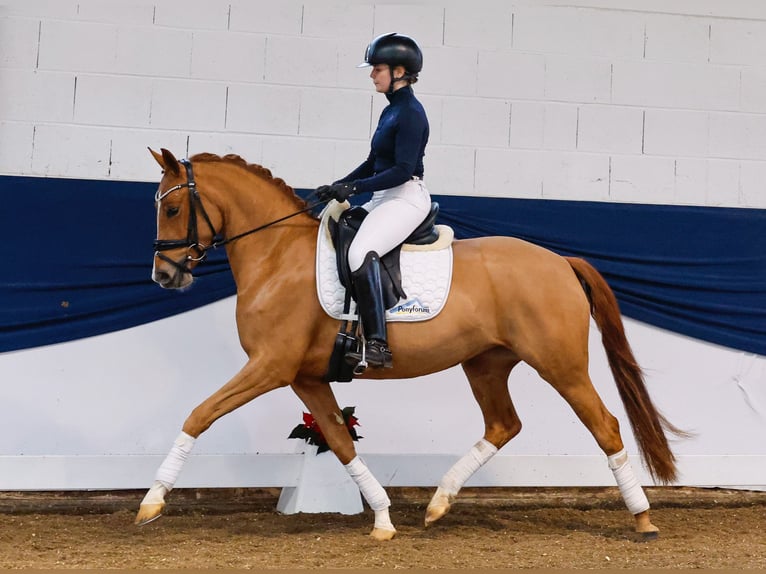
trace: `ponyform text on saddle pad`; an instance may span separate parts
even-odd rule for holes
[[[452,229],[446,226],[437,225],[440,237],[435,244],[422,246],[406,245],[402,247],[400,262],[402,277],[402,286],[407,296],[386,312],[387,321],[421,321],[433,318],[440,312],[446,302],[450,287],[452,272]],[[345,290],[338,276],[335,251],[328,228],[328,217],[338,217],[344,208],[332,203],[323,213],[318,235],[316,263],[317,293],[320,303],[327,314],[336,319],[342,319],[345,296]]]

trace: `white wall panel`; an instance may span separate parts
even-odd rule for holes
[[[192,44],[192,32],[187,30],[172,29],[156,27],[124,27],[119,30],[116,45],[116,59],[105,71],[112,73],[178,78],[189,77],[191,66]]]
[[[190,74],[192,78],[207,80],[235,80],[243,82],[262,82],[265,74],[266,37],[261,35],[233,32],[205,31],[194,31],[192,39],[192,49]]]
[[[476,77],[477,51],[473,49],[450,47],[440,47],[431,49],[424,53],[424,69],[416,86],[417,93],[434,94],[447,94],[452,97],[461,96],[472,96],[476,94],[477,75]],[[363,57],[363,51],[359,52]]]
[[[594,154],[567,152],[548,152],[543,157],[543,182],[542,197],[547,199],[570,200],[577,200],[585,195],[593,201],[609,201],[609,159],[599,154]]]
[[[610,200],[622,202],[668,204],[673,203],[675,180],[675,162],[671,159],[658,157],[623,155],[616,155],[611,158],[610,181]]]
[[[226,115],[226,86],[222,84],[210,83],[205,83],[189,80],[154,80],[152,94],[151,125],[158,128],[171,129],[219,131],[224,130]]]
[[[337,47],[335,41],[327,39],[279,37],[270,37],[267,41],[265,78],[267,82],[294,85],[321,86],[335,86],[337,81]]]
[[[31,172],[31,161],[35,128],[32,124],[15,122],[0,121],[0,172],[13,173],[24,175]]]
[[[132,76],[113,76],[80,74],[77,78],[74,106],[74,122],[81,124],[121,126],[132,128],[144,128],[149,126],[152,112],[153,79]]]
[[[49,72],[15,69],[0,69],[0,119],[34,122],[44,121],[61,122],[70,122],[72,118],[75,90],[75,75],[65,72]]]
[[[476,160],[475,188],[478,195],[485,196],[531,198],[542,198],[543,180],[543,155],[537,151],[494,149],[477,149]]]
[[[205,2],[195,4],[192,9],[187,1],[179,0],[166,0],[154,3],[154,24],[163,27],[185,29],[203,29],[224,30],[228,28],[230,7],[228,2]]]
[[[658,109],[650,109],[645,112],[644,141],[644,153],[651,155],[664,155],[678,157],[689,156],[708,157],[708,141],[709,129],[707,112]]]
[[[228,130],[240,132],[249,132],[261,134],[296,135],[299,129],[301,90],[296,87],[263,85],[231,84],[228,91],[226,126]]]
[[[301,33],[303,13],[303,2],[298,0],[282,0],[275,2],[268,0],[233,0],[230,4],[230,30],[271,34],[296,36]]]
[[[361,3],[346,4],[340,3],[314,2],[306,2],[303,6],[302,34],[308,37],[315,37],[335,39],[340,38],[358,38],[362,43],[368,41],[372,33],[374,9],[373,4]]]
[[[124,149],[119,142],[136,141],[130,130],[159,129],[174,141],[179,132],[228,147],[225,136],[253,134],[264,145],[269,138],[300,135],[327,140],[329,150],[356,149],[353,139],[369,136],[387,100],[373,91],[367,70],[356,68],[372,35],[395,30],[414,35],[424,47],[425,68],[416,87],[432,122],[431,144],[471,148],[473,157],[482,148],[588,151],[611,161],[613,155],[766,161],[762,127],[766,95],[766,76],[761,69],[762,29],[766,16],[740,3],[729,4],[632,2],[618,9],[599,0],[574,2],[566,8],[547,1],[483,2],[469,7],[439,2],[420,5],[243,1],[203,3],[197,0],[183,3],[168,1],[110,10],[100,2],[10,3],[0,15],[0,44],[0,119],[29,123],[33,130],[51,123],[76,132],[83,126],[107,127],[115,144],[96,165],[122,166],[107,175],[116,178],[144,170],[126,168],[137,154]],[[699,193],[711,205],[756,206],[760,200],[751,193],[739,193],[739,176]],[[29,166],[52,165],[25,153],[16,171],[28,173]],[[708,162],[703,173],[682,172],[684,182],[708,180]],[[588,184],[578,191],[583,200],[603,197]],[[474,173],[458,181],[486,181],[488,176]],[[332,172],[352,158],[331,158]],[[537,181],[536,165],[527,166],[531,173],[524,181]],[[709,133],[704,135],[703,114],[709,114]],[[193,84],[172,84],[171,80],[199,80]],[[151,107],[151,120],[144,121],[147,102]],[[340,89],[336,92],[310,91],[306,88]],[[337,118],[344,105],[351,117]],[[656,192],[636,195],[657,200]],[[695,194],[679,190],[687,201]],[[457,179],[441,177],[441,185]],[[464,193],[481,193],[476,186]],[[152,80],[151,97],[145,90]]]
[[[511,118],[510,125],[509,146],[513,148],[525,148],[540,149],[544,147],[545,111],[545,104],[538,102],[513,102],[511,105]]]
[[[709,160],[692,158],[682,158],[676,160],[675,164],[674,203],[681,205],[698,205],[707,203],[709,188],[708,182]]]
[[[766,23],[763,18],[759,21],[745,20],[716,19],[711,23],[710,36],[710,56],[709,61],[713,63],[753,66],[762,66],[766,58]]]
[[[508,147],[509,138],[511,104],[507,101],[492,99],[449,98],[444,100],[442,112],[442,133],[441,142],[446,144],[498,147]]]
[[[585,105],[579,108],[578,149],[593,152],[641,154],[642,149],[642,137],[643,111],[638,108],[594,105],[590,106]]]
[[[427,153],[424,159],[424,166],[428,189],[432,194],[467,195],[474,189],[475,153],[473,148],[465,146],[449,146],[432,144],[427,147]]]
[[[0,20],[0,66],[30,70],[35,68],[38,52],[38,45],[40,33],[40,21],[35,19],[5,18]]]
[[[117,61],[118,25],[98,23],[44,19],[41,24],[37,68],[41,70],[56,70],[76,72],[90,72],[113,73],[117,65],[127,65],[127,60]]]
[[[644,27],[642,18],[617,10],[592,10],[579,8],[559,7],[539,7],[530,2],[531,6],[518,6],[515,11],[514,26],[514,48],[518,50],[592,57],[641,58],[643,53]]]
[[[707,165],[707,204],[713,206],[722,206],[744,205],[741,201],[742,198],[739,191],[739,178],[740,170],[738,161],[722,161],[710,160]]]
[[[480,51],[478,55],[477,75],[478,79],[477,94],[484,97],[513,98],[539,100],[545,99],[545,81],[546,65],[545,56],[538,54],[530,54],[505,51]]]
[[[444,24],[444,45],[449,46],[465,47],[494,50],[510,49],[512,45],[513,23],[513,8],[511,4],[497,3],[493,6],[492,17],[488,19],[485,12],[480,9],[480,3],[452,3],[446,6]]]
[[[729,66],[715,66],[704,64],[688,64],[649,62],[625,62],[614,63],[612,94],[612,103],[639,106],[705,110],[737,110],[739,103],[740,70]]]
[[[576,57],[554,56],[547,56],[545,66],[545,98],[554,101],[591,103],[608,103],[611,99],[611,92],[612,74],[610,61],[603,59],[588,59]]]
[[[766,191],[764,188],[764,182],[766,182],[766,164],[759,162],[750,162],[744,161],[739,163],[740,171],[740,181],[738,202],[747,205],[763,209],[766,208]]]
[[[363,92],[353,92],[330,89],[317,89],[305,88],[301,94],[301,102],[299,134],[314,137],[326,137],[344,139],[367,139],[369,135],[371,96]]]
[[[708,61],[710,53],[709,45],[711,20],[704,18],[685,16],[663,15],[651,15],[646,18],[645,25],[645,43],[644,58],[650,61],[704,63]]]
[[[301,137],[299,138],[270,138],[264,141],[263,148],[263,164],[269,168],[275,176],[283,179],[290,185],[294,187],[314,188],[321,184],[330,183],[336,179],[330,172],[334,155],[334,145],[329,141],[313,138]],[[366,156],[358,157],[358,163],[348,166],[347,173],[357,166]]]
[[[74,178],[108,178],[111,152],[111,130],[99,127],[71,126],[48,124],[36,126],[34,138],[34,147],[32,157],[32,172],[38,175]],[[78,153],[69,153],[75,149]]]
[[[571,150],[575,149],[577,142],[577,135],[579,119],[579,108],[574,105],[550,103],[546,103],[544,109],[543,143],[545,148],[551,150]]]
[[[722,113],[711,113],[709,120],[709,138],[710,156],[720,158],[762,160],[766,159],[766,115]]]
[[[155,18],[156,7],[154,3],[144,2],[133,2],[129,3],[115,2],[105,2],[98,0],[71,2],[75,5],[76,19],[83,21],[109,23],[123,25],[151,25]],[[58,2],[48,2],[49,6],[53,4]],[[46,7],[46,15],[50,16]],[[36,2],[30,2],[33,6]]]
[[[742,69],[741,74],[740,109],[746,112],[766,113],[766,68],[760,67],[748,67]]]

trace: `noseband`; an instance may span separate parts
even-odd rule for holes
[[[169,263],[182,272],[187,273],[192,272],[186,263],[204,261],[209,249],[222,246],[286,220],[302,213],[310,211],[318,206],[328,202],[330,200],[323,200],[310,204],[305,208],[275,220],[232,237],[225,239],[216,231],[205,209],[196,186],[191,162],[187,159],[182,159],[178,161],[183,164],[186,170],[187,179],[186,183],[176,185],[163,192],[157,191],[154,202],[158,203],[172,192],[187,187],[189,191],[189,215],[186,239],[176,240],[161,240],[157,238],[154,242],[155,256]],[[197,215],[198,211],[207,224],[213,236],[212,242],[208,247],[199,242],[197,222]],[[181,264],[161,252],[185,247],[188,249],[185,259]]]
[[[202,203],[195,181],[191,162],[186,159],[180,159],[186,170],[187,182],[174,186],[162,193],[158,190],[155,196],[155,202],[159,202],[173,192],[183,188],[189,188],[189,214],[186,239],[176,240],[154,240],[155,255],[183,272],[192,273],[186,263],[191,261],[200,262],[206,258],[209,247],[200,243],[197,222],[197,212],[201,214],[212,233],[214,242],[212,246],[216,246],[215,239],[218,235]],[[180,263],[165,255],[163,251],[176,249],[187,247],[187,253],[184,263]]]

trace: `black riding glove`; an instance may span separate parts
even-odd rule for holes
[[[315,189],[314,195],[319,201],[323,202],[330,201],[333,197],[331,191],[331,185],[321,185]]]
[[[342,202],[352,195],[356,193],[356,187],[354,182],[342,182],[318,187],[315,191],[316,197],[321,201],[328,201],[331,199],[335,199],[340,202]]]

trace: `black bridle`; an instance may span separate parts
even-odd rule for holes
[[[164,240],[156,239],[153,244],[156,256],[172,265],[184,273],[192,273],[191,269],[187,266],[187,262],[202,262],[206,259],[208,251],[222,246],[281,222],[295,216],[309,211],[330,200],[319,201],[309,205],[305,208],[260,226],[226,239],[221,236],[215,229],[210,218],[205,209],[195,182],[192,165],[188,159],[180,159],[180,163],[185,167],[187,179],[185,183],[176,185],[163,192],[157,191],[154,198],[159,210],[159,202],[173,192],[187,187],[189,191],[189,214],[186,239],[172,240]],[[198,211],[207,224],[212,234],[212,243],[207,246],[199,242],[197,218]],[[187,255],[182,262],[175,261],[162,252],[187,247]]]

